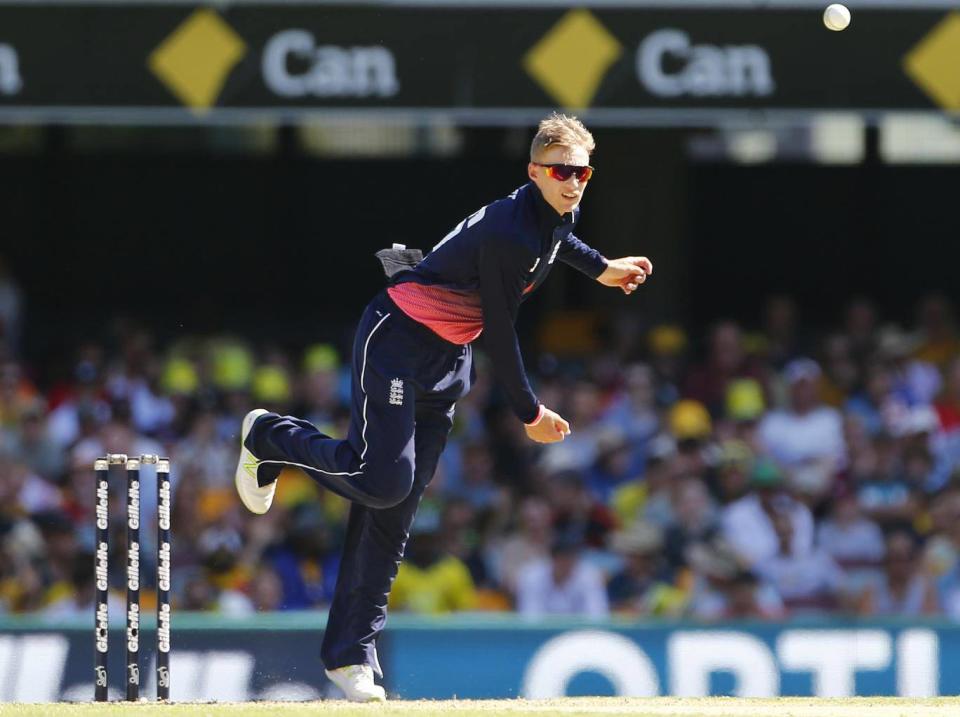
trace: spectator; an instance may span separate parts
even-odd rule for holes
[[[490,578],[481,548],[481,517],[469,502],[459,499],[450,499],[443,505],[440,518],[441,540],[447,552],[459,560],[467,567],[474,585],[478,588],[476,603],[477,609],[509,609],[502,594],[495,592],[488,592],[487,588],[492,587]],[[506,509],[510,502],[506,501],[492,507],[484,513],[490,517],[499,509]]]
[[[781,538],[774,525],[774,519],[784,515],[791,521],[790,548],[799,555],[809,554],[813,548],[813,516],[805,505],[791,497],[785,490],[783,474],[771,460],[761,460],[756,463],[752,470],[750,482],[751,492],[725,508],[721,516],[721,531],[724,538],[746,566],[751,567],[775,557],[781,552]]]
[[[637,363],[626,367],[623,376],[624,386],[622,392],[603,414],[602,421],[616,427],[632,445],[643,446],[657,433],[660,421],[656,404],[656,389],[654,372],[648,365]]]
[[[39,610],[44,606],[45,587],[43,557],[45,546],[39,530],[33,522],[10,515],[15,505],[0,499],[0,511],[6,512],[2,522],[2,542],[0,546],[0,612],[27,612]],[[0,476],[0,492],[4,489],[4,482]],[[0,460],[0,470],[4,467]]]
[[[960,432],[960,358],[955,358],[948,365],[945,371],[945,379],[942,391],[935,401],[934,406],[938,416],[940,431],[945,434],[952,434]]]
[[[745,496],[749,490],[751,473],[754,461],[754,454],[746,443],[736,440],[729,440],[721,444],[717,461],[716,480],[714,490],[720,502],[724,506],[736,501]]]
[[[766,407],[766,402],[761,384],[753,379],[738,379],[729,383],[726,396],[725,415],[729,428],[726,435],[717,435],[722,440],[737,440],[745,444],[753,451],[760,451],[762,447],[758,433],[759,422],[765,413]]]
[[[73,382],[67,387],[62,389],[57,402],[51,402],[51,412],[49,418],[49,429],[51,438],[60,446],[64,448],[71,446],[79,440],[90,436],[94,430],[107,421],[110,416],[110,407],[101,383],[102,375],[96,362],[95,349],[92,354],[83,357],[73,368]]]
[[[625,525],[641,518],[649,520],[663,527],[671,520],[670,490],[679,468],[676,444],[672,437],[661,433],[650,442],[643,475],[622,484],[612,493],[609,503],[620,523]]]
[[[199,478],[206,487],[232,489],[232,472],[235,467],[237,449],[221,440],[217,433],[217,415],[211,408],[199,412],[194,417],[188,433],[179,443],[179,449],[174,457],[176,466],[192,468],[202,474]]]
[[[472,609],[476,603],[475,588],[468,569],[462,562],[445,551],[438,525],[425,525],[418,515],[418,523],[407,547],[407,554],[394,582],[389,599],[391,609],[426,614],[437,614]]]
[[[265,356],[262,363],[254,369],[250,382],[250,389],[251,395],[256,405],[260,405],[282,414],[288,413],[293,399],[291,381],[287,359],[284,353],[278,349],[272,348]]]
[[[520,574],[523,568],[529,563],[544,561],[548,559],[553,538],[552,524],[553,520],[551,508],[546,501],[538,497],[531,497],[524,500],[520,507],[518,518],[518,528],[498,544],[494,544],[488,554],[487,564],[491,564],[491,571],[498,583],[510,594],[516,594]]]
[[[876,616],[918,617],[936,612],[937,602],[935,586],[930,576],[924,573],[922,564],[919,559],[919,542],[916,535],[906,530],[895,530],[887,535],[883,572],[880,578],[869,587],[864,597],[862,612],[867,615]]]
[[[494,472],[495,465],[492,453],[484,442],[476,442],[463,445],[460,452],[461,456],[461,479],[457,485],[451,486],[446,486],[446,492],[452,497],[463,499],[475,509],[479,510],[490,509],[496,503],[500,489],[495,481]]]
[[[934,457],[927,446],[925,438],[919,440],[909,441],[904,445],[902,459],[903,466],[902,471],[904,481],[918,498],[918,502],[922,503],[924,494],[933,492],[942,487],[942,482],[935,483],[934,466]]]
[[[582,537],[587,547],[594,548],[606,547],[608,534],[614,528],[616,520],[611,510],[605,505],[593,499],[586,489],[583,478],[579,473],[568,471],[549,477],[550,488],[549,499],[552,510],[554,526],[558,532],[572,533]]]
[[[42,610],[43,616],[52,620],[67,619],[87,619],[93,614],[95,597],[94,562],[94,555],[90,553],[78,553],[70,568],[70,587],[58,596],[51,596],[47,604]],[[109,591],[107,598],[108,610],[111,615],[124,614],[126,609],[125,601],[117,591]]]
[[[668,406],[676,402],[680,396],[679,388],[682,382],[688,342],[687,336],[681,327],[670,324],[655,326],[649,333],[647,339],[650,352],[655,385],[655,400],[658,406]]]
[[[122,338],[123,363],[113,369],[107,378],[106,389],[112,401],[122,400],[128,405],[132,424],[136,430],[147,435],[156,436],[167,430],[175,418],[175,408],[171,399],[162,393],[161,380],[161,364],[157,357],[154,338],[148,332],[141,330],[131,330]]]
[[[931,441],[931,445],[936,457],[936,464],[933,481],[936,488],[943,487],[950,475],[960,464],[960,357],[950,362],[946,368],[944,386],[936,400],[934,406],[938,419],[938,431]]]
[[[583,381],[579,381],[567,392],[564,403],[567,407],[565,414],[571,425],[581,426],[579,430],[573,432],[563,441],[544,446],[541,463],[547,471],[551,472],[588,470],[597,458],[597,439],[601,431],[600,422],[602,405],[600,391],[594,384]]]
[[[26,465],[10,456],[0,455],[0,500],[7,500],[5,508],[18,517],[48,511],[58,510],[61,506],[61,494],[52,483],[41,478]]]
[[[705,406],[693,400],[681,400],[671,408],[669,415],[669,426],[671,434],[677,445],[678,474],[689,476],[705,477],[709,467],[709,454],[713,428],[710,416]]]
[[[919,342],[914,351],[914,355],[918,360],[944,368],[960,351],[960,339],[957,335],[952,305],[944,295],[934,294],[924,298],[919,307]]]
[[[823,375],[819,387],[819,396],[826,405],[838,408],[842,407],[848,398],[857,387],[860,380],[860,374],[858,365],[853,358],[851,341],[843,334],[837,333],[828,336],[824,343],[824,354]]]
[[[883,535],[878,525],[864,515],[856,496],[850,489],[841,489],[835,495],[829,516],[824,519],[817,531],[817,545],[823,550],[845,571],[851,579],[867,580],[874,576],[879,568],[885,552]]]
[[[339,562],[339,552],[333,549],[334,543],[327,523],[319,507],[314,503],[305,503],[292,509],[286,516],[287,526],[285,532],[278,526],[269,526],[260,538],[247,537],[247,543],[258,542],[265,550],[265,555],[281,588],[280,609],[290,610],[311,608],[328,605],[333,593]],[[285,534],[285,539],[277,545],[271,545],[278,533]]]
[[[916,340],[894,325],[889,325],[879,332],[877,356],[890,364],[894,379],[893,396],[897,404],[904,407],[921,406],[931,403],[939,391],[942,383],[940,372],[935,365],[919,359],[914,356]]]
[[[808,613],[824,613],[839,606],[845,584],[845,576],[843,572],[826,551],[818,547],[807,550],[794,547],[794,522],[788,512],[775,512],[771,518],[778,541],[778,549],[775,555],[756,561],[756,573],[770,582],[782,599],[786,608],[791,614]]]
[[[729,383],[737,378],[752,378],[763,384],[765,379],[764,372],[759,364],[754,358],[747,355],[740,326],[732,322],[721,322],[711,329],[708,357],[706,361],[691,370],[684,385],[684,396],[696,400],[705,405],[713,416],[721,415]]]
[[[883,527],[910,523],[917,512],[919,503],[916,487],[910,484],[902,471],[902,462],[898,442],[890,436],[880,435],[872,442],[872,450],[860,455],[852,468],[851,474],[859,503],[866,515]]]
[[[759,580],[754,573],[744,567],[736,554],[721,538],[709,543],[702,543],[691,547],[689,559],[693,572],[689,603],[689,614],[695,618],[705,620],[736,619],[775,619],[785,616],[782,600],[773,588]]]
[[[787,408],[772,411],[762,420],[759,429],[761,443],[774,459],[789,471],[792,486],[806,496],[820,497],[831,489],[834,472],[843,465],[845,453],[842,437],[842,424],[840,414],[834,409],[821,404],[817,394],[821,372],[819,366],[811,359],[796,359],[787,365],[783,373],[789,389],[789,399]]]
[[[528,564],[521,573],[518,586],[517,608],[521,615],[529,617],[540,617],[550,615],[574,615],[597,618],[607,616],[609,607],[603,578],[599,570],[581,558],[582,542],[578,536],[564,533],[554,542],[549,559]]]
[[[282,609],[284,596],[283,586],[280,578],[274,570],[268,565],[261,565],[252,576],[248,590],[252,607],[256,612],[270,612]]]
[[[49,604],[72,594],[75,586],[74,566],[77,560],[79,549],[76,533],[72,524],[66,516],[56,511],[47,511],[33,515],[33,520],[40,531],[44,544],[43,578],[45,591],[44,596],[44,603]]]
[[[932,501],[929,513],[931,521],[931,536],[925,545],[923,561],[927,571],[938,577],[953,573],[960,574],[957,569],[960,564],[960,491],[955,488],[943,492]],[[956,615],[960,618],[960,604],[958,602]],[[943,602],[944,607],[947,608],[947,602]]]
[[[764,308],[764,320],[765,358],[775,370],[779,370],[790,360],[798,355],[800,343],[797,327],[797,306],[792,297],[783,295],[769,297]]]
[[[59,445],[51,440],[47,431],[46,412],[41,399],[36,399],[24,407],[17,428],[9,432],[5,447],[0,444],[0,449],[28,467],[36,474],[51,482],[59,482],[65,467],[65,456]]]
[[[766,620],[781,619],[786,617],[785,608],[772,588],[763,586],[755,574],[749,571],[744,570],[735,574],[725,587],[725,605],[722,617],[727,620]]]
[[[891,373],[885,364],[874,362],[866,368],[863,388],[846,401],[845,410],[848,414],[857,417],[869,436],[874,437],[888,429],[885,416],[890,410],[892,398],[893,380]]]
[[[307,348],[303,357],[303,371],[301,381],[302,388],[300,404],[295,407],[294,414],[303,417],[319,427],[332,425],[340,401],[339,394],[339,378],[340,360],[336,348],[328,344],[316,344]]]
[[[198,548],[200,563],[204,569],[203,578],[214,587],[209,597],[213,601],[207,606],[227,615],[236,616],[250,614],[254,609],[252,603],[245,593],[252,572],[250,566],[242,562],[243,545],[240,535],[227,524],[212,524],[200,535]]]
[[[711,542],[718,536],[719,532],[709,495],[703,483],[694,477],[682,481],[674,493],[674,511],[675,521],[667,529],[664,542],[664,555],[671,570],[676,571],[686,567],[688,563],[688,552],[693,545]]]
[[[614,534],[611,540],[611,547],[624,558],[624,567],[608,582],[607,591],[611,611],[636,616],[665,615],[679,615],[684,606],[684,594],[670,584],[667,566],[661,557],[662,537],[660,529],[655,525],[641,522],[633,525],[629,530]]]
[[[217,609],[218,591],[213,583],[208,580],[200,571],[191,571],[180,591],[182,597],[178,607],[185,611],[213,611]]]
[[[37,390],[24,374],[20,364],[12,360],[6,360],[0,352],[0,430],[13,428],[18,425],[22,415],[34,402],[37,396]]]
[[[605,426],[597,436],[597,459],[592,467],[586,473],[586,485],[590,495],[594,500],[602,504],[608,504],[617,488],[642,475],[643,471],[643,461],[640,454],[619,429],[613,426]]]

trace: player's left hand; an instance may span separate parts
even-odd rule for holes
[[[608,260],[606,269],[596,280],[606,286],[621,288],[625,294],[630,294],[637,289],[640,284],[644,283],[653,270],[652,262],[646,257],[625,257],[617,259]]]

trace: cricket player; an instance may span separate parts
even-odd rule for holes
[[[537,400],[526,375],[514,327],[519,304],[544,281],[557,258],[605,285],[631,293],[652,273],[652,264],[645,256],[608,260],[573,235],[581,200],[594,171],[589,160],[595,145],[591,133],[575,118],[555,113],[541,122],[531,145],[527,184],[465,218],[423,258],[392,273],[388,287],[371,301],[361,317],[352,351],[352,419],[346,440],[329,438],[307,421],[258,409],[249,412],[241,425],[241,453],[234,481],[243,504],[254,513],[264,514],[271,505],[280,472],[287,465],[301,469],[327,489],[352,501],[343,555],[321,651],[327,675],[353,701],[383,701],[386,695],[373,676],[382,676],[375,644],[385,625],[388,598],[422,494],[432,477],[452,426],[455,403],[469,391],[473,379],[472,342],[483,333],[493,369],[511,407],[532,441],[543,443],[561,442],[571,429],[566,419]]]

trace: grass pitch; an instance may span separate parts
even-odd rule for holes
[[[645,717],[943,717],[960,715],[960,698],[939,698],[918,700],[893,698],[861,698],[839,699],[793,698],[765,699],[715,698],[689,699],[667,698],[642,699],[630,698],[565,698],[545,700],[499,700],[393,701],[383,704],[360,705],[337,701],[302,703],[178,703],[163,705],[153,703],[67,704],[0,704],[0,717],[266,717],[273,714],[282,717],[365,717],[375,715],[402,717],[446,717],[452,713],[460,717],[489,717],[496,715],[541,717],[548,715],[595,717],[603,715]]]

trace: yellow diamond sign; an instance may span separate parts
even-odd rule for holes
[[[576,9],[565,14],[557,23],[526,55],[523,62],[526,70],[546,91],[565,107],[575,109],[589,107],[600,84],[609,68],[622,54],[622,44],[586,9]]]
[[[153,72],[181,102],[195,110],[204,111],[214,105],[231,71],[246,52],[246,45],[240,36],[213,10],[201,9],[195,12],[156,48],[149,58],[148,65]]]
[[[960,12],[952,12],[913,48],[904,59],[904,68],[908,76],[940,106],[948,110],[960,110]]]

